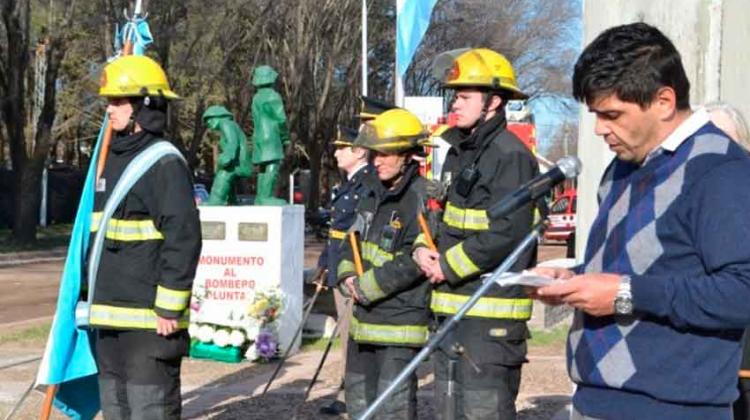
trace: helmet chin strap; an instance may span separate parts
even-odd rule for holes
[[[483,97],[483,106],[479,117],[473,128],[474,129],[478,128],[487,121],[487,115],[489,111],[489,107],[492,100],[493,92],[488,91],[482,93]]]

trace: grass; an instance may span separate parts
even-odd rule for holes
[[[549,330],[533,329],[531,331],[531,338],[528,343],[530,347],[543,347],[564,345],[566,340],[569,329],[568,325],[559,326]]]
[[[11,343],[30,341],[45,340],[47,339],[51,327],[51,323],[45,323],[43,324],[34,326],[5,333],[0,333],[0,345]]]
[[[22,251],[45,250],[67,245],[69,241],[72,228],[72,224],[54,224],[46,227],[37,229],[37,241],[33,244],[20,245],[12,241],[12,233],[10,229],[6,228],[0,229],[0,253],[5,253]]]
[[[304,339],[303,337],[302,344],[300,350],[304,352],[311,351],[324,351],[330,338],[326,337],[322,337],[320,338],[312,338]],[[331,348],[336,349],[340,347],[340,337],[337,337],[334,341]]]

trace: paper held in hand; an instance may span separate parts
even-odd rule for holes
[[[549,285],[556,281],[556,280],[550,277],[541,276],[527,270],[525,270],[520,273],[504,273],[495,281],[497,285],[503,287],[517,285],[521,285],[531,287],[541,287]],[[484,278],[493,274],[489,273],[481,276]]]

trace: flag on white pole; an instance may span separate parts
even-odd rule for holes
[[[397,0],[397,24],[396,47],[397,76],[403,77],[421,41],[429,26],[432,11],[437,1],[438,0]]]

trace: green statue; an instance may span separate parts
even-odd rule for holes
[[[247,149],[247,139],[241,128],[234,120],[233,116],[225,107],[218,105],[212,105],[204,113],[202,117],[204,123],[210,130],[217,131],[221,134],[219,142],[220,155],[217,164],[216,172],[209,199],[203,204],[208,205],[224,205],[236,203],[233,186],[236,178],[250,177],[252,173],[252,165],[250,155]]]
[[[273,88],[279,73],[266,64],[256,68],[253,75],[252,83],[257,89],[252,101],[251,109],[254,126],[252,163],[261,166],[258,170],[257,193],[255,201],[255,205],[285,205],[286,201],[273,196],[273,191],[279,175],[280,165],[284,155],[284,149],[289,141],[289,136],[282,98]]]

